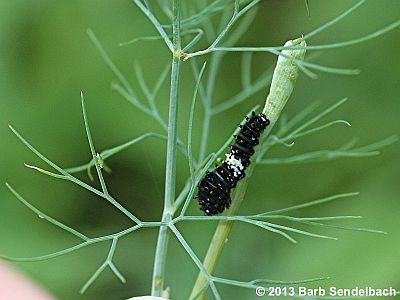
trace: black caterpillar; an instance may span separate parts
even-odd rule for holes
[[[231,147],[231,151],[227,154],[225,159],[219,167],[218,164],[213,171],[207,171],[205,176],[198,185],[198,195],[194,197],[197,199],[204,214],[209,216],[224,212],[224,208],[229,208],[231,202],[230,193],[231,189],[236,187],[237,182],[241,179],[245,177],[245,170],[251,162],[250,158],[254,153],[254,148],[259,142],[260,135],[270,123],[265,114],[252,112],[251,118],[246,116],[246,123],[239,126],[241,129],[238,135],[235,135],[235,142]]]

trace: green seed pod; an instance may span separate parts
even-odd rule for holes
[[[273,125],[275,123],[289,98],[292,92],[299,73],[299,68],[294,60],[304,60],[306,49],[297,50],[295,49],[290,49],[286,50],[282,50],[281,55],[279,55],[272,79],[272,81],[269,94],[266,99],[266,103],[263,112],[270,120]],[[306,42],[304,41],[296,45],[297,40],[291,40],[285,43],[284,47],[297,47],[302,48],[306,46]]]

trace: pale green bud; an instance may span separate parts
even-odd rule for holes
[[[263,112],[270,120],[273,125],[275,123],[286,104],[292,92],[299,73],[299,68],[294,60],[304,60],[306,49],[297,50],[293,49],[282,50],[282,51],[278,58],[277,63],[273,75],[269,94],[266,99],[266,103]],[[291,40],[285,43],[284,47],[295,47],[304,48],[306,44],[305,40],[295,46],[297,40]]]

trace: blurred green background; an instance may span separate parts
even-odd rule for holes
[[[120,48],[119,43],[135,37],[156,34],[149,22],[130,0],[97,1],[1,0],[0,6],[0,182],[8,182],[29,201],[50,215],[90,236],[104,235],[127,227],[131,224],[111,206],[92,194],[67,182],[54,180],[23,167],[24,161],[48,168],[15,138],[6,125],[11,123],[42,152],[65,168],[89,161],[90,155],[81,114],[79,91],[84,89],[93,138],[98,150],[106,149],[147,132],[164,132],[158,125],[109,88],[114,77],[89,40],[85,29],[92,28],[115,63],[138,91],[133,62],[139,61],[151,86],[170,60],[166,46],[161,41],[143,42]],[[239,280],[262,278],[292,280],[323,276],[331,277],[322,286],[351,287],[369,285],[375,287],[400,286],[400,230],[399,213],[400,142],[384,149],[380,156],[361,159],[344,159],[327,162],[284,166],[259,166],[253,175],[241,213],[248,214],[284,207],[337,193],[360,191],[360,196],[297,212],[296,216],[363,215],[363,219],[343,222],[339,224],[376,228],[389,232],[387,236],[316,228],[310,230],[339,237],[338,242],[299,236],[296,246],[277,235],[243,224],[235,225],[222,257],[217,275]],[[345,97],[350,97],[346,104],[325,119],[343,118],[351,122],[352,127],[338,126],[297,141],[293,148],[275,147],[268,157],[288,156],[314,150],[335,148],[356,137],[362,146],[399,133],[400,117],[400,33],[399,29],[361,45],[322,52],[313,61],[326,65],[362,69],[359,76],[339,76],[321,73],[316,81],[301,75],[285,113],[290,118],[317,99],[322,109]],[[108,269],[82,297],[77,291],[107,256],[109,244],[95,245],[50,261],[14,264],[60,299],[121,299],[149,293],[157,229],[143,229],[120,240],[114,261],[128,280],[122,286]],[[113,172],[106,177],[111,194],[143,220],[159,220],[162,207],[166,143],[159,140],[146,140],[107,161]],[[310,1],[311,17],[307,16],[304,0],[266,0],[261,2],[256,20],[238,45],[282,45],[287,40],[308,32],[341,13],[355,1]],[[0,252],[12,256],[37,256],[62,249],[80,242],[75,238],[41,220],[14,198],[3,184],[0,188]],[[400,18],[399,0],[371,0],[338,24],[307,41],[311,45],[341,41],[368,34]],[[191,291],[198,269],[173,237],[168,254],[167,281],[174,299],[184,299]],[[221,145],[252,106],[263,102],[268,90],[269,86],[241,105],[220,115],[213,120],[208,151],[215,150]],[[223,62],[216,86],[215,104],[237,92],[240,85],[240,55],[228,54]],[[178,226],[200,258],[204,256],[216,223],[186,223]],[[187,62],[183,67],[179,116],[179,134],[185,142],[190,101],[194,83],[190,66]],[[223,299],[257,299],[253,290],[219,286]],[[273,64],[276,58],[268,53],[253,56],[254,77]],[[166,82],[157,100],[163,116],[167,118],[168,86]],[[180,156],[178,168],[178,184],[181,188],[188,174],[187,162]],[[201,110],[199,105],[195,122],[195,147],[199,146]],[[197,204],[193,202],[188,213],[200,215]],[[89,181],[84,173],[79,178]],[[199,48],[207,46],[204,40]]]

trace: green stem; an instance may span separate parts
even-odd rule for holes
[[[262,146],[265,139],[270,133],[276,123],[292,92],[299,72],[298,66],[291,61],[288,57],[295,59],[303,60],[305,55],[305,41],[302,41],[297,47],[302,47],[302,50],[285,50],[281,52],[273,76],[269,95],[268,95],[263,113],[265,113],[271,122],[261,140],[260,143]],[[225,244],[231,230],[234,221],[225,220],[219,222],[209,247],[203,264],[209,275],[213,275]],[[232,204],[226,215],[231,216],[237,214],[242,203],[247,190],[248,181],[256,164],[252,163],[246,170],[247,175],[237,186],[234,194],[232,198]],[[207,289],[203,289],[208,280],[202,271],[198,276],[191,295],[190,299],[198,295],[197,299],[205,299]],[[297,41],[288,41],[284,46],[291,46]],[[257,157],[252,159],[256,161]],[[202,290],[201,294],[198,293]]]
[[[207,89],[205,94],[204,109],[204,113],[202,133],[199,155],[199,162],[204,160],[206,156],[208,140],[210,126],[212,114],[212,98],[214,93],[215,87],[215,82],[219,67],[223,55],[218,55],[222,53],[216,53],[218,54],[211,56],[210,71],[207,84]]]
[[[202,132],[200,149],[199,154],[199,162],[203,161],[205,157],[206,153],[207,144],[211,119],[211,109],[210,105],[207,100],[207,102],[204,110],[203,125]]]
[[[180,0],[173,0],[173,12],[174,16],[173,21],[173,55],[171,76],[168,133],[166,167],[165,184],[165,191],[164,206],[162,218],[162,222],[168,223],[172,219],[174,207],[175,193],[176,169],[177,139],[177,128],[178,106],[179,91],[180,71],[180,55],[181,51],[180,30]],[[169,233],[167,226],[161,226],[159,232],[155,256],[154,262],[152,284],[152,296],[161,296],[163,291],[165,278],[166,259],[168,247]]]
[[[208,249],[206,256],[204,260],[203,264],[206,270],[212,275],[215,273],[216,268],[224,247],[227,239],[231,231],[234,221],[220,221],[218,225]],[[247,190],[248,181],[256,164],[251,164],[246,171],[247,175],[236,187],[234,196],[233,196],[231,208],[229,210],[226,214],[228,216],[238,215],[237,214],[242,203]],[[204,286],[208,280],[204,273],[200,272],[198,276],[189,299],[193,299],[199,292]],[[207,288],[198,297],[199,300],[205,299]]]

